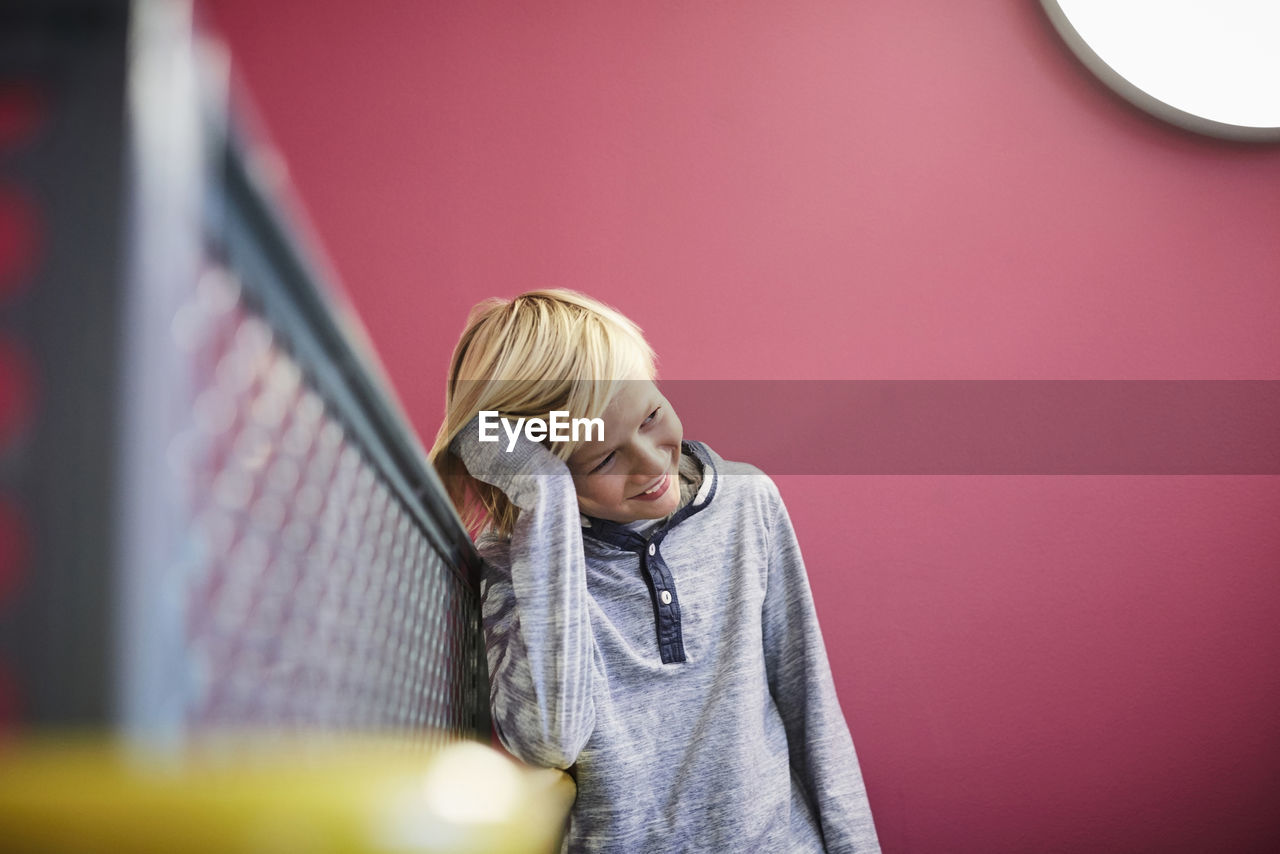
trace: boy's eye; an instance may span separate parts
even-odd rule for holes
[[[616,455],[616,451],[612,451],[589,471],[588,474],[593,474],[601,471],[606,468]],[[656,420],[661,411],[662,407],[658,406],[641,422],[641,427],[647,426]]]

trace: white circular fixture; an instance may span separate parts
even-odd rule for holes
[[[1054,26],[1083,63],[1116,92],[1153,115],[1197,132],[1238,140],[1259,141],[1280,140],[1280,0],[1040,0]]]

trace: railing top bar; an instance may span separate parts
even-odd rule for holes
[[[250,149],[240,133],[232,128],[227,131],[225,159],[221,166],[228,211],[246,219],[260,251],[268,255],[277,274],[268,281],[244,281],[247,291],[280,308],[271,319],[285,338],[295,342],[311,338],[318,346],[294,353],[301,366],[323,386],[328,376],[335,387],[318,389],[390,482],[404,506],[440,548],[443,556],[454,571],[473,583],[480,560],[436,473],[428,464],[419,444],[373,371],[352,344],[337,318],[338,314],[324,290],[325,280],[299,244],[261,180],[253,173]],[[271,294],[261,290],[272,287],[284,293]]]

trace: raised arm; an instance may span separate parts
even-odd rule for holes
[[[567,466],[542,445],[522,438],[509,453],[503,443],[479,443],[475,420],[465,428],[450,447],[474,477],[501,489],[521,511],[509,541],[482,541],[480,551],[486,562],[482,588],[484,629],[490,678],[492,714],[500,740],[512,753],[528,763],[548,767],[569,768],[594,729],[592,682],[595,651],[589,616],[584,559],[576,495]]]
[[[786,727],[792,772],[802,781],[819,823],[827,851],[845,854],[876,852],[880,849],[855,750],[836,693],[800,549],[785,506],[773,487],[776,507],[769,533],[769,568],[763,615],[765,657],[770,690]]]

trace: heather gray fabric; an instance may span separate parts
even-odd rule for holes
[[[509,454],[475,441],[469,428],[453,446],[473,475],[502,489],[522,511],[509,541],[482,535],[478,546],[484,559],[483,610],[495,727],[509,751],[535,765],[573,769],[579,788],[565,849],[572,852],[879,852],[879,847],[852,741],[839,706],[795,534],[775,485],[757,468],[725,460],[699,445],[707,461],[692,516],[644,531],[643,538],[660,537],[661,554],[674,581],[685,660],[664,664],[659,653],[653,593],[642,576],[638,554],[600,540],[606,522],[584,527],[565,465],[540,445],[524,442]]]

